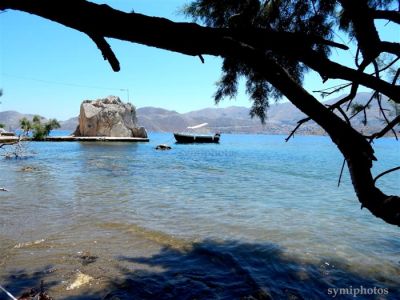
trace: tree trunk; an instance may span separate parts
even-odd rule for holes
[[[372,147],[364,137],[323,105],[294,81],[285,70],[282,69],[275,72],[272,77],[269,72],[264,72],[267,80],[281,91],[294,105],[311,118],[327,132],[332,140],[337,146],[345,158],[350,172],[352,183],[358,198],[361,203],[361,208],[365,207],[369,210],[376,216],[391,224],[400,226],[400,198],[397,196],[385,194],[376,187],[371,173],[372,161],[376,160]]]

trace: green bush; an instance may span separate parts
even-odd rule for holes
[[[45,123],[40,122],[43,118],[37,115],[35,115],[32,120],[32,122],[31,122],[26,118],[21,119],[20,122],[21,129],[23,130],[26,135],[31,131],[32,131],[32,136],[34,140],[41,140],[48,136],[51,130],[55,129],[60,128],[60,126],[59,122],[55,119],[50,119]]]
[[[32,128],[32,125],[30,121],[25,117],[19,120],[20,127],[23,131],[23,132],[26,136]]]

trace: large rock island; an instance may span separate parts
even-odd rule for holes
[[[110,96],[104,99],[92,100],[87,100],[83,101],[80,108],[79,123],[73,135],[79,137],[97,136],[112,137],[132,137],[147,138],[147,133],[144,127],[138,127],[136,119],[136,112],[135,107],[131,104],[122,102],[119,97],[114,96]]]

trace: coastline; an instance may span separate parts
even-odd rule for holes
[[[21,137],[13,136],[15,137],[7,136],[0,136],[0,143],[11,143],[19,141],[23,141],[54,142],[62,142],[91,141],[89,142],[97,141],[106,142],[104,141],[117,142],[149,142],[149,138],[127,137],[109,137],[95,136],[87,137],[65,136],[53,136],[47,137],[42,140],[34,140],[30,137]]]

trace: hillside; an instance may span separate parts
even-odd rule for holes
[[[66,130],[75,131],[75,130],[77,126],[79,121],[78,122],[78,117],[74,117],[67,120],[63,121],[60,122],[61,128],[61,130]]]
[[[147,131],[165,132],[180,131],[184,129],[191,124],[191,119],[186,117],[185,116],[174,111],[171,111],[160,108],[149,107],[137,108],[136,113],[140,126],[144,126]]]
[[[34,115],[32,114],[24,114],[14,111],[2,111],[4,112],[0,112],[0,123],[4,124],[5,125],[5,129],[12,131],[19,128],[19,120],[25,117],[30,120],[32,120]]]
[[[299,121],[306,116],[289,102],[271,105],[267,113],[267,120],[265,125],[261,124],[258,118],[251,119],[249,115],[249,108],[233,106],[226,108],[207,108],[182,114],[158,108],[157,109],[149,107],[139,108],[137,112],[139,123],[144,126],[150,131],[164,131],[168,132],[185,130],[187,126],[205,122],[209,123],[209,128],[213,131],[219,131],[227,133],[255,133],[286,134],[290,133]],[[383,119],[375,100],[368,111],[368,122],[367,126],[362,125],[363,114],[360,114],[352,120],[352,125],[365,132],[370,132],[376,130],[382,126]],[[297,132],[301,134],[324,134],[323,130],[313,122],[307,122]],[[370,93],[359,93],[353,103],[365,104],[370,98]],[[326,105],[334,104],[341,97],[325,101]],[[388,110],[392,110],[385,101],[383,101],[384,109]],[[343,107],[344,111],[347,108]]]
[[[265,125],[262,125],[258,118],[251,119],[249,115],[249,108],[233,106],[226,108],[208,108],[181,114],[177,112],[160,108],[148,107],[137,108],[138,123],[143,126],[150,132],[165,132],[184,131],[187,127],[201,123],[208,122],[210,131],[218,131],[226,133],[257,133],[280,134],[287,134],[291,132],[299,120],[305,117],[294,105],[286,101],[286,103],[272,104],[267,113],[267,121]],[[356,128],[361,129],[365,132],[373,131],[382,126],[382,117],[375,100],[368,112],[368,122],[367,126],[362,125],[363,114],[360,114],[351,122]],[[23,117],[28,117],[30,120],[34,115],[27,115],[12,111],[0,112],[0,123],[6,124],[6,128],[14,130],[18,128],[18,121]],[[323,134],[323,130],[318,127],[314,122],[308,122],[301,127],[298,131],[299,134]],[[68,130],[72,131],[76,128],[79,118],[75,117],[68,120],[60,122],[63,130]],[[359,93],[353,103],[365,104],[370,97],[370,93]],[[324,102],[328,105],[336,102],[338,98]],[[383,101],[388,112],[394,109]]]

